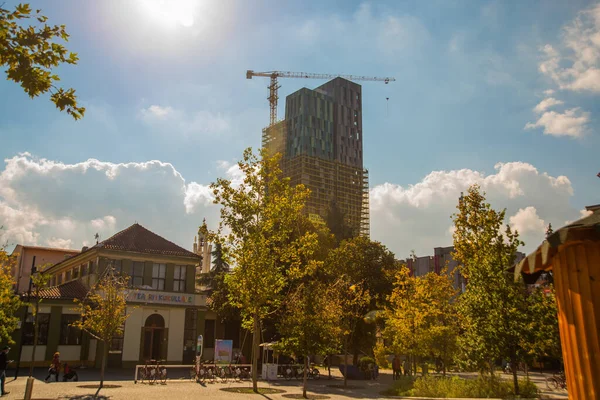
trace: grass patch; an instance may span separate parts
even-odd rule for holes
[[[79,385],[76,387],[80,388],[93,389],[97,389],[99,388],[99,384],[89,384],[85,385]],[[108,389],[119,388],[123,387],[121,385],[109,384],[104,384],[102,387],[102,389]]]
[[[286,391],[279,389],[268,388],[260,387],[258,389],[258,393],[255,393],[251,387],[231,387],[229,388],[221,388],[220,390],[227,392],[235,393],[250,394],[261,394],[261,395],[286,393],[284,392]]]
[[[306,399],[317,400],[325,399],[329,399],[330,397],[329,396],[312,394],[307,394],[307,395]],[[287,398],[298,399],[305,399],[302,394],[284,394],[283,397]]]
[[[392,395],[426,397],[447,398],[487,398],[492,397],[497,398],[510,399],[519,398],[515,395],[512,381],[504,380],[497,377],[480,376],[474,379],[464,379],[457,376],[449,377],[443,377],[427,375],[425,376],[416,378],[402,377],[402,379],[395,381],[393,386],[385,391],[381,392],[382,395]],[[532,382],[526,379],[519,379],[520,398],[534,398],[538,396],[539,391],[536,385]]]

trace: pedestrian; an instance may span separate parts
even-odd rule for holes
[[[410,364],[408,360],[409,359],[405,359],[403,365],[404,371],[404,375],[406,376],[410,374]]]
[[[7,355],[10,349],[8,346],[5,346],[0,353],[0,396],[4,396],[9,394],[9,392],[5,391],[5,387],[6,373],[7,366],[11,361],[7,360]]]
[[[60,360],[60,353],[55,351],[52,362],[48,371],[48,374],[46,378],[45,377],[45,382],[48,383],[51,376],[51,375],[55,375],[55,381],[58,382],[59,378],[59,372],[61,367]]]
[[[400,378],[402,368],[401,366],[401,362],[397,355],[394,355],[392,362],[393,376],[393,380],[396,380]]]
[[[78,381],[78,377],[77,372],[73,369],[66,363],[64,363],[63,370],[63,382],[67,382],[68,380],[72,380],[76,382]]]
[[[328,371],[328,379],[332,379],[331,372],[330,356],[328,355],[327,354],[324,358],[323,363],[324,367],[326,367]]]

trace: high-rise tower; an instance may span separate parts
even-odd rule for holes
[[[304,88],[286,97],[285,120],[266,128],[263,132],[263,145],[273,153],[282,152],[282,167],[284,174],[290,177],[292,184],[303,184],[312,191],[305,210],[312,216],[325,219],[333,202],[345,216],[346,224],[351,228],[354,235],[369,235],[368,171],[363,168],[362,122],[362,105],[361,86],[355,83],[342,78],[336,78],[313,90]]]

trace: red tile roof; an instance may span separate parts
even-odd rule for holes
[[[40,298],[45,299],[67,299],[65,300],[82,299],[88,294],[88,290],[79,280],[75,280],[64,284],[43,289],[40,292]]]
[[[111,250],[127,251],[152,254],[200,258],[200,256],[177,245],[152,232],[140,225],[136,223],[107,239],[92,247],[93,248],[103,248]]]

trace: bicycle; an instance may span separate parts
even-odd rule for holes
[[[196,365],[194,365],[190,371],[190,379],[197,382],[203,384],[206,378],[206,368],[203,362],[201,361]]]
[[[220,366],[215,366],[215,371],[218,378],[220,378],[222,383],[226,383],[230,375],[230,367],[224,366],[218,367]]]
[[[150,384],[154,383],[156,379],[154,375],[155,375],[156,371],[154,365],[155,361],[157,360],[146,360],[145,363],[144,367],[139,370],[139,379],[141,383],[145,383],[143,382],[146,381]]]
[[[320,378],[320,372],[316,367],[312,366],[310,366],[308,370],[308,376],[310,379],[319,380]]]
[[[238,367],[237,367],[233,369],[233,378],[241,382],[241,381],[246,380],[250,378],[250,374],[248,370],[249,369]]]
[[[155,368],[155,372],[154,377],[155,375],[155,381],[159,380],[161,384],[166,384],[167,378],[167,368],[165,367],[164,366],[161,370],[161,362],[165,362],[167,360],[157,360],[156,363]]]
[[[551,390],[556,390],[563,389],[567,390],[567,386],[566,377],[564,371],[562,371],[557,374],[554,374],[553,376],[546,379],[546,384],[548,389]]]

